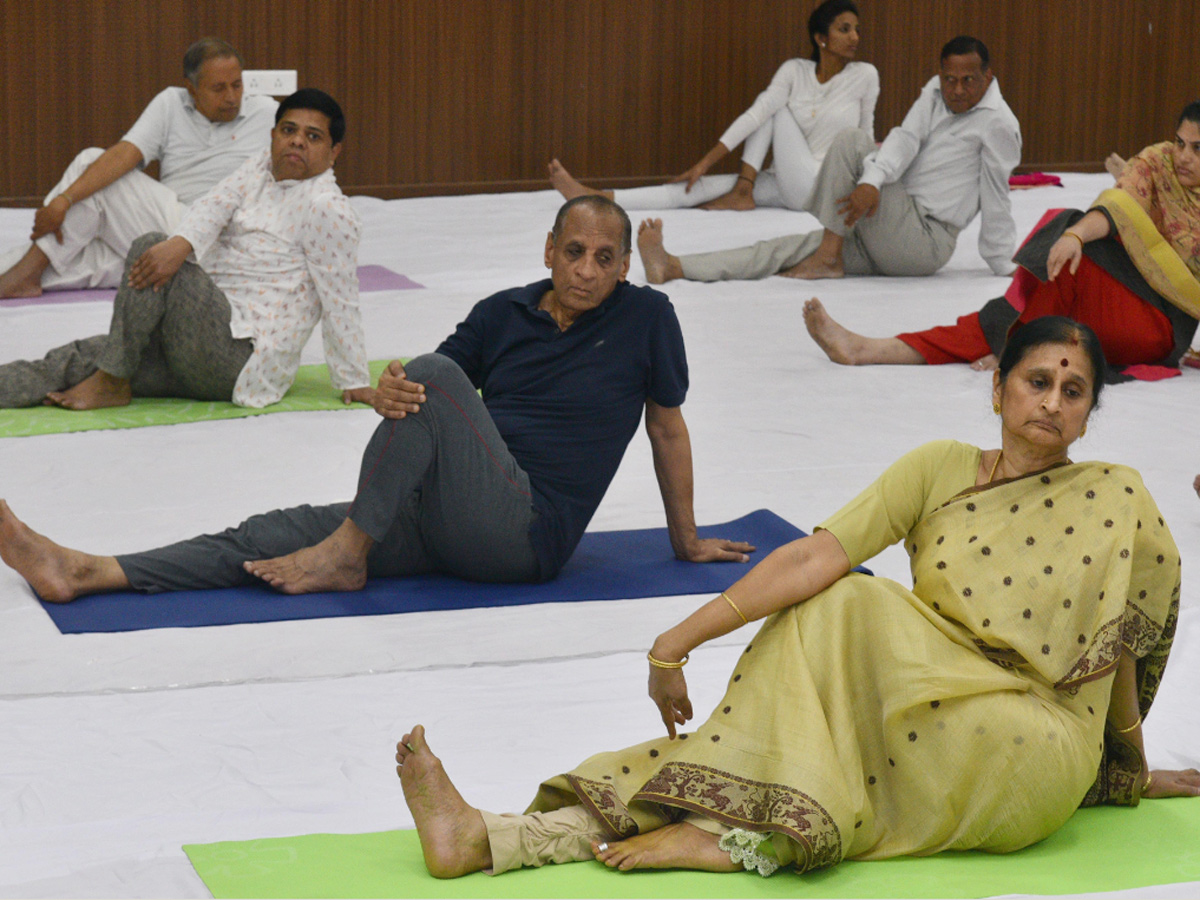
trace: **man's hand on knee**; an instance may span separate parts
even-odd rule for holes
[[[156,290],[161,287],[177,272],[193,249],[189,241],[179,236],[175,236],[154,245],[144,252],[132,265],[129,272],[128,283],[135,289],[144,289],[150,286]]]
[[[419,412],[421,404],[426,401],[425,389],[423,385],[408,380],[404,367],[399,360],[393,360],[381,375],[375,393],[373,405],[377,413],[386,418],[401,419],[410,413]]]
[[[847,227],[851,227],[861,218],[874,216],[880,203],[880,191],[871,184],[860,184],[848,195],[837,200],[839,213],[845,215],[844,222]]]

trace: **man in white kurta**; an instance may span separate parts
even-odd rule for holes
[[[344,119],[336,103],[323,92],[307,89],[288,97],[280,106],[270,151],[249,160],[191,207],[174,236],[152,233],[135,241],[116,301],[110,333],[53,350],[44,360],[0,366],[0,406],[26,406],[47,401],[71,410],[123,405],[133,396],[178,396],[263,407],[280,400],[294,381],[303,347],[319,320],[331,379],[346,401],[371,399],[357,287],[357,249],[362,227],[331,171],[344,134]]]
[[[638,243],[648,270],[660,273],[659,281],[680,277],[701,281],[760,278],[778,273],[803,278],[839,277],[843,275],[931,275],[948,262],[960,231],[980,214],[979,253],[995,275],[1011,275],[1016,238],[1007,181],[1021,157],[1020,127],[989,68],[986,48],[974,38],[955,38],[943,48],[941,75],[931,78],[899,127],[892,130],[878,150],[867,134],[853,129],[842,132],[834,141],[823,164],[808,208],[825,228],[820,231],[768,240],[746,248],[677,257],[667,255],[661,244],[661,225],[642,231]]]
[[[37,295],[43,291],[117,286],[133,239],[150,231],[174,232],[188,207],[249,158],[266,150],[277,102],[266,96],[242,97],[242,63],[233,46],[209,37],[193,44],[184,55],[185,87],[169,87],[157,94],[122,140],[108,149],[90,148],[78,154],[36,214],[30,244],[15,248],[0,259],[0,297]],[[138,170],[154,160],[160,164],[158,181]]]

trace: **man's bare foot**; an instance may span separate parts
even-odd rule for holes
[[[719,838],[687,822],[680,822],[623,840],[607,843],[602,851],[599,841],[591,844],[596,858],[607,866],[624,871],[634,869],[664,869],[675,868],[717,872],[730,872],[742,870],[742,866],[732,861],[729,854],[719,848]]]
[[[101,370],[98,370],[75,386],[63,392],[53,392],[47,395],[44,404],[76,411],[125,406],[130,404],[132,397],[130,382],[125,379],[119,378]]]
[[[414,818],[428,871],[436,878],[453,878],[490,867],[492,863],[491,851],[484,822],[478,810],[468,805],[448,777],[441,762],[428,747],[423,726],[417,725],[397,743],[396,759],[397,769],[406,802]]]
[[[684,277],[679,259],[666,251],[663,242],[663,227],[661,219],[645,219],[639,224],[637,239],[638,250],[646,272],[647,281],[651,284],[659,284]]]
[[[24,578],[43,601],[61,603],[70,601],[85,594],[129,588],[129,582],[113,557],[99,557],[66,548],[35,532],[17,518],[5,501],[0,500],[0,559]]]
[[[1120,177],[1126,165],[1126,161],[1115,152],[1109,155],[1105,161],[1105,167],[1109,174],[1116,179]]]
[[[244,562],[244,567],[247,572],[263,580],[282,593],[297,594],[331,591],[355,591],[363,588],[367,578],[367,555],[374,541],[347,518],[335,532],[317,544],[277,558]]]
[[[831,259],[822,257],[815,253],[793,267],[783,270],[779,274],[785,277],[809,280],[832,279],[839,279],[845,276],[844,267],[840,257]]]
[[[976,360],[970,364],[971,368],[977,371],[994,371],[998,366],[999,362],[997,357],[993,354],[989,354]]]
[[[739,178],[731,191],[700,206],[701,209],[710,210],[720,210],[751,211],[757,208],[753,195],[753,182],[743,178]]]
[[[566,200],[571,200],[583,195],[594,195],[603,196],[609,199],[613,199],[613,191],[594,189],[584,185],[573,177],[562,165],[556,157],[548,165],[548,173],[552,186],[561,193]]]
[[[0,275],[0,299],[12,299],[26,297],[35,297],[42,295],[41,277],[49,263],[49,259],[41,249],[35,244],[13,267]]]
[[[1197,475],[1193,482],[1193,488],[1200,497],[1200,475]]]

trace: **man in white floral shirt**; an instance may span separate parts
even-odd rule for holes
[[[304,89],[283,100],[277,111],[270,152],[250,159],[191,207],[174,236],[152,233],[135,240],[117,296],[109,333],[52,350],[43,360],[0,365],[0,408],[48,403],[75,410],[127,405],[133,396],[174,396],[206,400],[229,400],[246,407],[264,407],[281,399],[296,377],[301,351],[318,321],[322,323],[325,355],[332,381],[347,402],[372,400],[357,289],[357,249],[362,227],[331,171],[344,137],[345,119],[335,100],[317,89]]]

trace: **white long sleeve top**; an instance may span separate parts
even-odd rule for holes
[[[824,84],[817,81],[816,64],[813,60],[796,58],[783,62],[768,86],[747,110],[732,123],[719,140],[730,151],[786,105],[797,122],[815,159],[819,162],[824,158],[835,136],[846,128],[861,128],[874,139],[874,113],[880,90],[879,75],[875,67],[865,62],[850,62],[836,75]]]
[[[358,301],[357,254],[362,224],[338,186],[332,169],[310,179],[275,181],[269,151],[247,161],[191,207],[176,233],[190,242],[196,259],[229,300],[232,309],[231,332],[235,338],[252,338],[255,350],[234,385],[233,402],[246,407],[262,407],[280,400],[294,381],[302,350],[317,322],[321,322],[325,356],[333,385],[342,390],[370,385],[364,335]]]
[[[257,156],[270,146],[270,135],[278,103],[271,96],[244,96],[238,115],[231,122],[212,122],[196,109],[194,102],[183,87],[168,87],[153,98],[136,122],[122,139],[135,145],[143,156],[142,166],[159,160],[159,181],[176,193],[182,203],[190,204],[209,191],[247,159]]]
[[[878,187],[898,181],[929,216],[961,230],[979,213],[982,217],[978,245],[980,254],[996,275],[1009,275],[1016,269],[1011,260],[1016,244],[1016,229],[1012,215],[1008,180],[1020,160],[1022,141],[1018,120],[1001,95],[998,80],[994,79],[977,105],[963,114],[952,114],[942,96],[939,77],[935,76],[927,83],[899,127],[892,129],[877,152],[866,159],[860,183]]]

